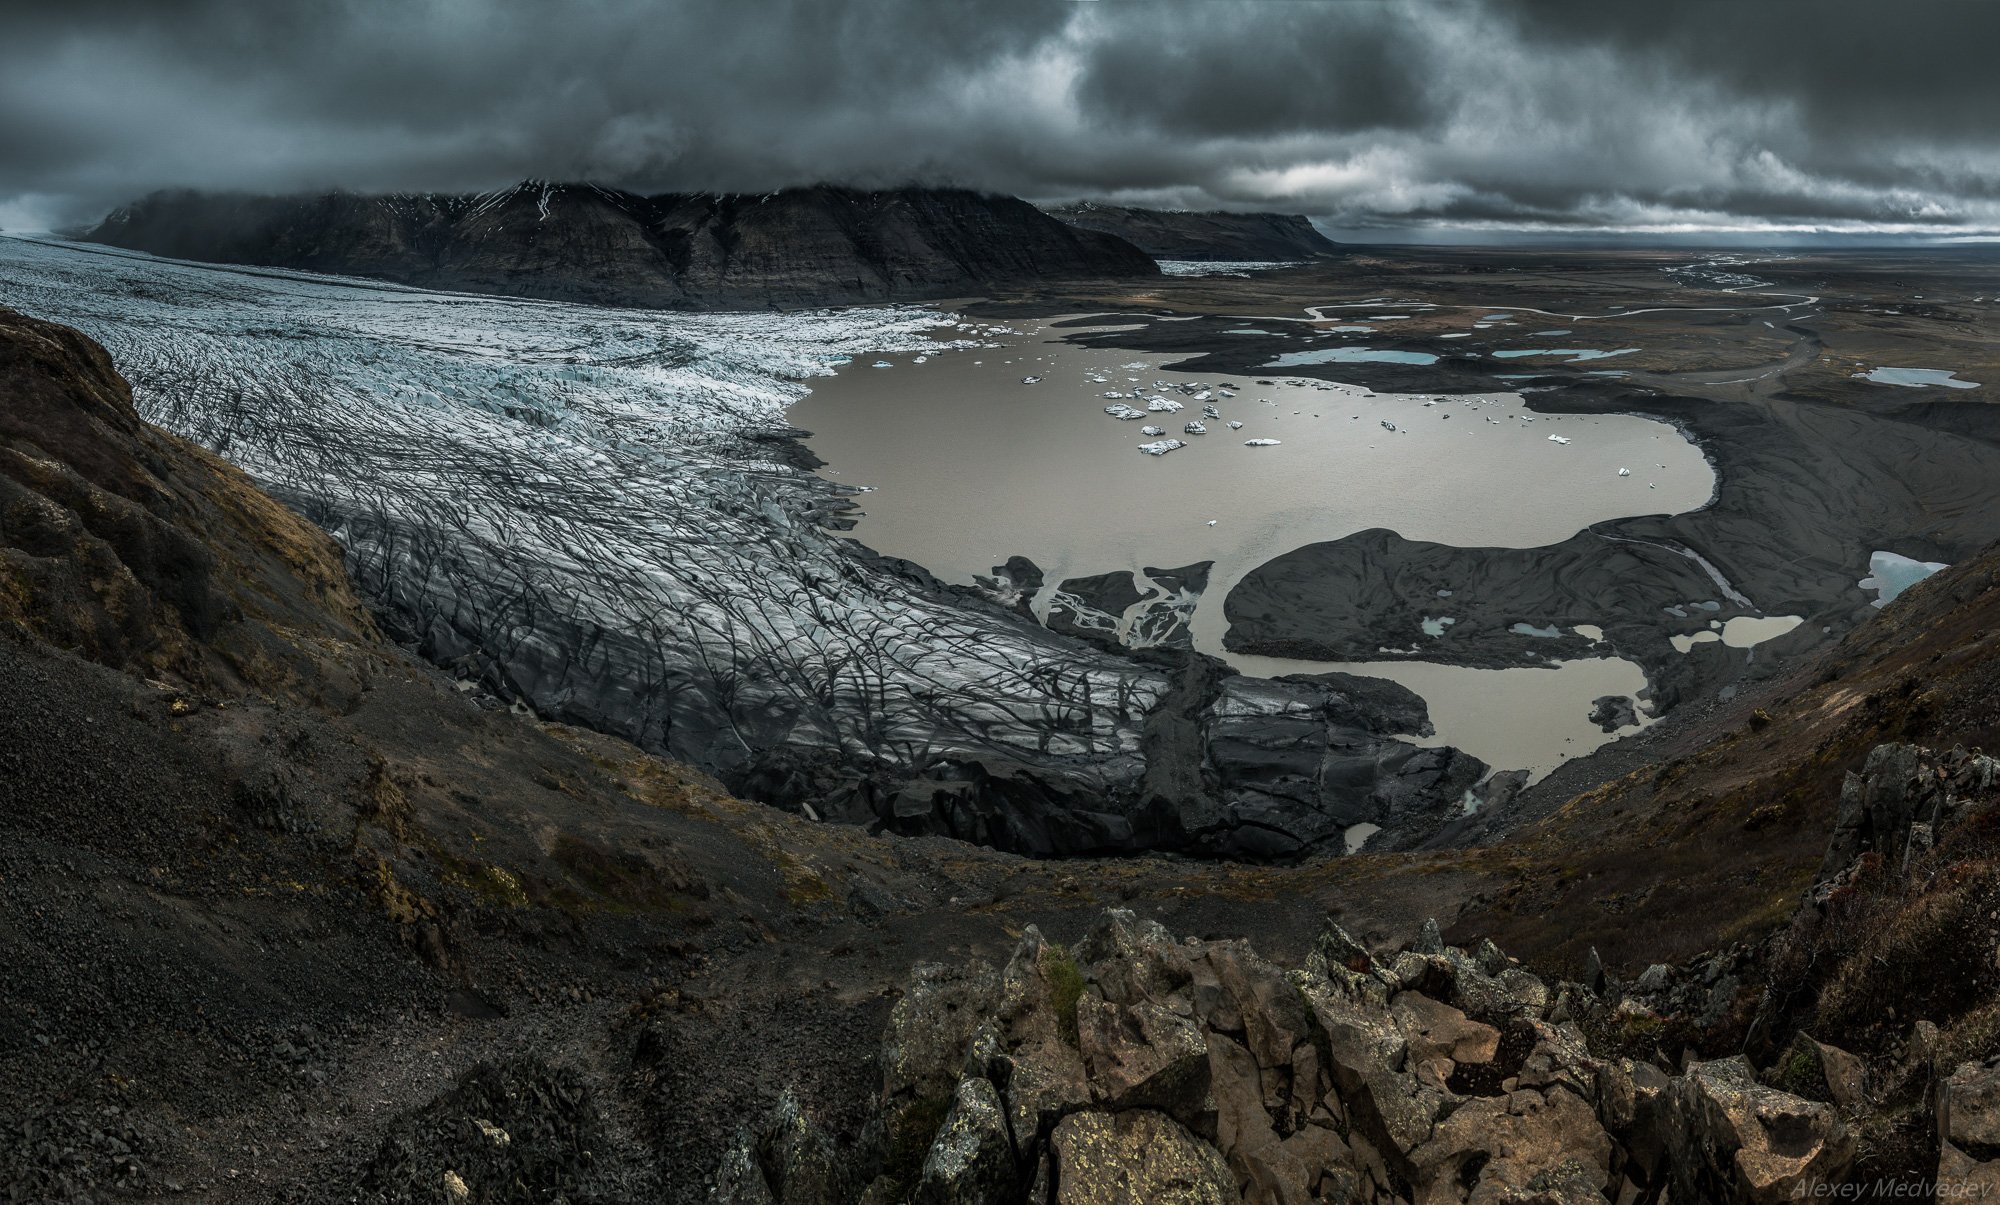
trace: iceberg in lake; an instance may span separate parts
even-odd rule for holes
[[[1103,408],[1105,413],[1121,421],[1145,418],[1145,412],[1123,404],[1114,404]]]
[[[1250,447],[1275,446],[1280,444],[1281,440],[1266,438],[1246,440],[1243,446]]]
[[[1184,425],[1184,432],[1188,434],[1197,435],[1202,435],[1207,433],[1207,429],[1205,425],[1198,421],[1190,421]]]
[[[1232,420],[1227,425],[1229,429],[1234,430],[1242,428],[1244,426],[1244,422]]]
[[[1165,434],[1165,428],[1155,425],[1146,425],[1141,428],[1142,434],[1151,437],[1157,437]]]
[[[1152,412],[1169,413],[1177,412],[1184,408],[1184,403],[1163,397],[1156,396],[1149,400],[1147,409]]]
[[[1025,385],[1030,385],[1038,383],[1043,379],[1041,377],[1032,375],[1028,376],[1024,376],[1021,383]]]
[[[1172,451],[1187,446],[1182,440],[1168,438],[1140,445],[1137,449],[1146,455],[1157,456],[1162,456]]]
[[[1213,405],[1205,405],[1203,408],[1203,413],[1206,418],[1213,419],[1220,419],[1221,415],[1218,408]]]
[[[1571,438],[1552,434],[1547,437],[1548,441],[1557,443],[1561,445],[1566,445],[1571,442]]]

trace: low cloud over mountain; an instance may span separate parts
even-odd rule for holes
[[[1334,229],[1507,228],[1965,233],[2000,228],[2000,140],[1987,117],[2000,108],[2000,77],[1980,60],[2000,35],[2000,5],[1922,2],[1886,10],[1860,1],[1619,5],[1561,0],[699,0],[665,6],[622,0],[525,5],[486,0],[349,0],[248,6],[225,0],[86,0],[10,16],[0,62],[0,227],[83,221],[152,188],[469,190],[535,177],[588,179],[631,189],[755,191],[822,180],[876,186],[920,181],[990,188],[1049,202],[1084,197],[1138,204],[1305,211]]]

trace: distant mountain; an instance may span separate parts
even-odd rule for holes
[[[1082,202],[1046,211],[1077,229],[1113,235],[1159,259],[1213,261],[1274,261],[1307,259],[1344,253],[1345,247],[1322,236],[1302,214],[1164,211]]]
[[[326,195],[281,197],[163,191],[115,212],[86,237],[92,241],[171,257],[377,277],[427,287],[600,304],[658,308],[790,307],[939,298],[1043,281],[1156,276],[1150,256],[1115,236],[1067,224],[1016,198],[955,189],[906,189],[874,193],[822,185],[759,196],[709,194],[644,196],[592,186],[531,182],[485,195]]]

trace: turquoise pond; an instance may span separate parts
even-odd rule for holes
[[[1875,591],[1879,595],[1872,605],[1879,608],[1893,601],[1909,588],[1935,573],[1949,567],[1946,563],[1920,561],[1884,550],[1877,550],[1871,554],[1868,576],[1859,581],[1861,589]]]
[[[1427,365],[1435,363],[1439,357],[1431,353],[1351,347],[1333,347],[1300,352],[1287,353],[1270,362],[1266,367],[1277,368],[1329,363],[1397,363]]]
[[[1860,378],[1883,384],[1907,387],[1925,387],[1938,386],[1957,389],[1979,388],[1979,383],[1955,378],[1955,370],[1896,367],[1878,367],[1867,372],[1854,374]]]

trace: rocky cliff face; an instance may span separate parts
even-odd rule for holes
[[[1144,253],[1115,237],[1062,224],[1016,198],[943,188],[869,192],[825,186],[787,190],[761,197],[707,194],[643,196],[590,186],[532,182],[478,197],[432,195],[265,197],[180,192],[155,194],[115,212],[88,236],[93,241],[170,257],[375,277],[424,287],[647,308],[785,308],[958,296],[1039,281],[1155,276],[1158,269]]]
[[[1309,259],[1343,253],[1344,247],[1324,237],[1303,214],[1163,211],[1083,202],[1047,211],[1076,228],[1115,236],[1159,259],[1201,261],[1279,261]]]

